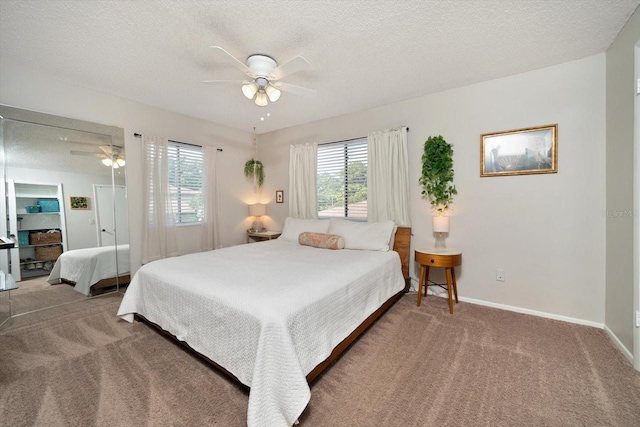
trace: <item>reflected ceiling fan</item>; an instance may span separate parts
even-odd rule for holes
[[[102,158],[101,162],[106,166],[110,166],[116,169],[120,167],[124,167],[126,163],[124,157],[123,148],[119,146],[113,145],[103,145],[98,147],[103,152],[92,152],[71,150],[70,153],[73,155],[81,155]]]
[[[254,100],[255,104],[262,107],[267,106],[269,102],[275,102],[281,97],[281,90],[303,96],[312,97],[316,95],[316,90],[286,83],[279,81],[284,77],[308,68],[310,64],[301,56],[297,56],[279,66],[272,57],[261,54],[255,54],[248,56],[246,65],[221,47],[212,45],[211,48],[224,53],[233,60],[233,64],[249,78],[249,80],[206,80],[202,83],[242,83],[242,92],[246,98]]]

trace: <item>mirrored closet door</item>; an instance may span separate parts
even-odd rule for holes
[[[5,220],[0,222],[0,237],[6,237],[15,243],[13,248],[0,250],[0,269],[5,279],[15,281],[15,289],[4,291],[0,288],[0,325],[5,318],[85,299],[88,297],[119,290],[119,286],[129,282],[129,262],[124,140],[123,129],[0,105],[2,177],[0,211]]]

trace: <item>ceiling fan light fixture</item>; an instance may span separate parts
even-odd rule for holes
[[[109,158],[103,158],[101,162],[106,166],[112,166],[113,163],[111,159]]]
[[[255,82],[251,82],[253,83],[246,84],[242,86],[242,91],[244,95],[247,99],[251,99],[255,96],[258,91],[258,87]]]
[[[268,97],[271,102],[275,102],[279,99],[281,95],[281,91],[276,88],[270,84],[265,88],[266,93]]]
[[[116,162],[120,167],[124,167],[126,163],[124,159],[119,158]]]
[[[279,65],[274,58],[263,54],[252,54],[246,60],[246,64],[219,46],[211,46],[214,50],[224,53],[242,73],[250,79],[245,81],[233,80],[204,80],[203,83],[242,83],[241,89],[244,96],[248,99],[253,100],[256,105],[264,107],[270,102],[275,102],[279,100],[282,90],[305,96],[315,96],[316,90],[279,82],[281,79],[291,74],[306,70],[309,66],[308,61],[301,56],[297,56]]]
[[[261,91],[256,94],[255,103],[255,104],[259,106],[264,107],[268,105],[268,101],[266,93],[263,91]]]

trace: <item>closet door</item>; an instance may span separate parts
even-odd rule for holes
[[[109,185],[94,185],[94,191],[96,203],[96,220],[98,245],[102,247],[109,246],[114,246],[116,243],[116,236],[114,210],[113,199],[114,201],[113,190],[113,186]]]
[[[116,185],[112,186],[98,185],[94,185],[94,192],[96,203],[96,221],[98,233],[98,241],[100,246],[108,246],[129,244],[127,217],[126,190],[124,186]]]

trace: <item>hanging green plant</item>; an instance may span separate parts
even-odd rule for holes
[[[248,179],[253,181],[258,188],[262,187],[265,178],[263,165],[261,161],[252,158],[245,163],[244,168],[244,174]]]
[[[446,142],[442,136],[429,137],[424,144],[424,151],[422,157],[422,175],[418,182],[423,186],[422,195],[427,197],[430,201],[432,208],[441,213],[449,207],[454,195],[457,195],[457,191],[453,183],[454,176],[453,163],[453,152],[452,145]]]

